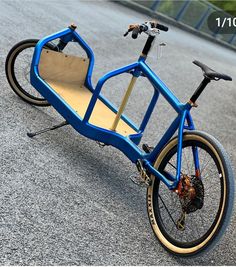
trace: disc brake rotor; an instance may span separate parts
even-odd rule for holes
[[[202,208],[204,203],[204,187],[202,182],[200,178],[195,176],[196,175],[187,176],[189,175],[182,175],[177,189],[176,190],[177,194],[179,195],[179,199],[182,207],[182,211],[187,214],[188,214]]]

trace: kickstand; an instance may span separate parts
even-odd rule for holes
[[[27,136],[31,138],[37,135],[50,131],[60,128],[69,124],[67,121],[65,121],[57,125],[51,126],[53,127],[46,128],[36,132],[31,133],[29,132],[28,131]]]

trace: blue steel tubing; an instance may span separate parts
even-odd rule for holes
[[[198,151],[197,147],[192,147],[193,156],[195,169],[196,172],[196,174],[199,169],[200,171],[199,159],[198,155]]]
[[[94,65],[94,54],[92,50],[89,46],[80,36],[76,31],[73,31],[73,35],[74,37],[85,51],[89,59],[90,59],[89,64],[88,71],[86,76],[85,85],[91,90],[93,90],[92,82],[91,81],[92,73]]]
[[[144,163],[148,170],[157,177],[161,180],[167,185],[169,189],[175,189],[180,179],[182,154],[182,153],[183,132],[184,128],[185,120],[188,113],[188,110],[184,110],[182,113],[177,116],[159,142],[152,152],[146,156],[145,157]],[[172,184],[170,181],[170,176],[169,179],[168,179],[152,166],[157,158],[158,155],[163,147],[167,144],[170,139],[174,134],[179,127],[178,135],[177,156],[177,166],[176,175],[174,179],[172,179]]]
[[[180,121],[180,116],[179,114],[171,124],[156,146],[150,154],[147,154],[145,158],[153,164],[154,164],[155,161],[162,148],[167,144],[170,139],[174,134],[178,128]]]
[[[181,114],[179,114],[168,129],[167,131],[152,152],[146,158],[146,160],[144,160],[145,167],[154,175],[158,178],[164,183],[165,183],[170,190],[175,189],[180,179],[181,164],[182,152],[183,130],[187,111],[186,110]],[[161,150],[168,142],[178,128],[179,127],[178,137],[177,156],[177,167],[175,179],[173,176],[172,180],[168,175],[168,178],[166,177],[157,170],[152,166],[157,158],[157,157]]]
[[[164,97],[176,111],[177,113],[181,112],[182,105],[178,99],[170,90],[158,77],[144,62],[139,62],[140,69],[141,69],[153,85]]]
[[[36,54],[36,65],[38,65],[41,52],[38,47],[43,47],[46,43],[58,38],[62,38],[65,42],[71,41],[73,39],[77,41],[85,51],[90,61],[89,62],[88,72],[87,73],[85,83],[89,90],[93,92],[94,91],[91,80],[94,63],[94,55],[92,50],[89,46],[80,36],[77,32],[70,29],[71,28],[66,28],[66,29],[59,32],[51,35],[44,38],[37,44],[36,49],[35,56]],[[138,129],[134,123],[128,119],[123,115],[120,117],[131,127],[136,131],[138,131]],[[117,112],[117,111],[111,103],[103,98],[100,94],[98,98],[108,106],[115,112]]]
[[[90,60],[89,65],[88,71],[86,76],[85,85],[92,93],[94,90],[94,88],[91,81],[94,63],[95,59],[94,54],[92,50],[89,46],[83,39],[75,30],[73,33],[75,39],[81,46],[86,52],[87,55]],[[111,102],[104,98],[102,94],[100,94],[99,93],[98,98],[114,112],[115,112],[116,114],[117,110]],[[121,119],[122,119],[132,128],[136,131],[138,131],[138,129],[131,120],[126,117],[126,116],[122,114]]]
[[[105,142],[114,146],[123,152],[132,162],[136,162],[139,159],[143,159],[149,170],[166,184],[170,189],[175,187],[179,180],[181,165],[181,159],[182,143],[184,124],[186,118],[190,127],[192,124],[192,120],[189,111],[192,105],[186,104],[182,104],[167,87],[144,62],[146,60],[141,58],[140,61],[110,72],[103,76],[98,82],[91,99],[83,121],[73,109],[44,82],[39,76],[38,67],[42,48],[46,43],[58,38],[63,38],[63,40],[68,41],[73,39],[77,40],[86,51],[88,56],[93,61],[88,69],[92,70],[94,56],[92,51],[79,35],[69,28],[66,29],[46,37],[38,42],[36,46],[33,58],[31,70],[31,77],[32,83],[44,97],[46,94],[49,101],[55,108],[76,130],[85,136],[98,141]],[[91,125],[88,121],[102,87],[106,80],[122,73],[129,71],[133,69],[135,74],[142,72],[149,80],[152,84],[155,91],[140,127],[142,129],[144,129],[150,117],[159,95],[160,92],[178,114],[176,118],[172,123],[153,151],[149,154],[143,153],[128,137],[124,137],[114,132]],[[176,178],[166,178],[156,170],[152,165],[157,156],[173,135],[179,127],[178,152],[178,168]],[[140,131],[137,135],[133,135],[133,138],[136,138],[138,143]],[[88,82],[92,76],[88,74]]]
[[[195,128],[193,120],[190,113],[191,106],[189,103],[189,106],[187,110],[186,119],[188,124],[189,125],[184,128],[190,130],[195,130]]]
[[[200,169],[199,162],[198,151],[197,147],[192,147],[193,159],[194,159],[195,171],[196,171]],[[195,130],[194,122],[193,121],[189,110],[188,110],[186,115],[186,119],[188,123],[189,127],[189,130]]]
[[[86,123],[83,122],[81,117],[79,117],[78,113],[74,110],[56,93],[51,89],[48,85],[39,75],[37,66],[33,66],[32,71],[32,85],[45,97],[46,97],[53,106],[69,123],[74,129],[84,136],[97,141],[104,142],[109,145],[109,144],[115,147],[121,151],[134,163],[139,159],[144,157],[146,154],[136,145],[127,137],[122,136],[116,133],[117,132],[112,132],[106,129],[100,128],[94,125],[89,124],[88,122]]]
[[[136,62],[134,63],[119,69],[117,69],[106,74],[101,78],[100,78],[94,91],[88,107],[84,117],[83,121],[89,121],[91,114],[96,103],[98,97],[101,91],[102,87],[106,80],[107,80],[110,78],[115,76],[133,69],[137,68],[139,64],[140,63]]]
[[[154,89],[154,93],[150,103],[142,121],[139,129],[140,131],[144,131],[148,122],[150,118],[154,108],[156,104],[159,97],[159,92],[155,90]]]
[[[67,28],[60,31],[58,32],[48,36],[42,39],[38,42],[36,46],[35,51],[33,58],[33,62],[37,63],[35,65],[39,65],[40,56],[41,52],[40,47],[42,47],[47,43],[58,38],[62,38],[65,42],[71,41],[74,37],[77,41],[84,49],[89,59],[90,59],[88,72],[86,78],[86,82],[90,90],[93,88],[91,82],[91,76],[94,64],[94,55],[92,50],[84,40],[73,30],[69,28]]]
[[[162,181],[169,189],[175,189],[176,186],[174,186],[175,182],[173,182],[174,178],[173,179],[168,179],[162,174],[153,167],[150,163],[151,162],[145,161],[144,162],[145,166],[147,169],[149,171],[156,177]],[[169,176],[167,177],[169,178]]]
[[[178,133],[178,137],[177,154],[177,166],[176,179],[174,183],[173,182],[173,187],[174,189],[177,185],[180,179],[181,168],[182,154],[183,135],[184,126],[187,112],[186,110],[185,110],[182,115],[180,122],[180,124]]]
[[[73,31],[69,28],[65,28],[67,29],[63,29],[63,30],[48,36],[40,40],[37,44],[35,48],[34,54],[33,56],[33,60],[31,61],[35,62],[35,65],[38,65],[39,63],[41,52],[43,50],[39,49],[41,48],[47,43],[55,39],[60,38],[68,34],[72,34]]]

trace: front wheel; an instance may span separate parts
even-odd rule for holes
[[[37,39],[28,39],[18,43],[14,46],[12,48],[9,52],[6,59],[5,66],[5,70],[8,82],[15,93],[22,99],[26,102],[38,106],[48,106],[50,105],[46,99],[42,97],[30,83],[30,73],[31,63],[34,51],[36,45],[39,40]],[[53,50],[54,46],[49,43],[45,45],[45,48]]]
[[[228,156],[220,143],[214,138],[206,133],[195,131],[184,133],[183,141],[182,156],[181,178],[178,187],[173,191],[168,189],[159,179],[152,177],[153,183],[147,190],[147,203],[149,219],[154,233],[164,248],[175,255],[186,256],[193,256],[209,249],[215,244],[223,234],[230,219],[233,207],[234,197],[234,179],[232,170]],[[164,174],[175,176],[178,138],[174,137],[166,146],[157,157],[154,167]]]

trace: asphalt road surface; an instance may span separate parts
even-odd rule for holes
[[[136,60],[142,49],[146,36],[141,36],[136,40],[122,37],[129,24],[146,21],[151,18],[114,3],[102,1],[23,1],[0,1],[0,60],[0,109],[0,150],[1,154],[0,167],[0,264],[51,265],[90,265],[94,264],[127,265],[192,265],[230,265],[236,265],[236,222],[234,214],[229,228],[216,248],[203,256],[192,259],[182,259],[170,255],[160,246],[151,230],[146,211],[145,189],[138,187],[131,182],[129,176],[137,170],[122,153],[111,147],[100,148],[94,141],[87,140],[68,126],[53,132],[30,139],[25,135],[27,131],[41,129],[61,122],[62,118],[51,108],[36,108],[25,103],[14,94],[7,82],[4,71],[4,64],[7,53],[14,44],[25,38],[39,38],[65,28],[72,22],[78,24],[78,31],[93,48],[96,58],[93,80],[94,85],[99,77],[108,71]],[[182,101],[187,101],[202,78],[201,70],[191,63],[195,58],[213,68],[232,76],[233,82],[212,82],[198,101],[199,107],[192,112],[197,128],[208,132],[220,140],[230,155],[233,165],[236,166],[236,82],[236,53],[232,51],[171,26],[168,33],[163,33],[157,38],[168,45],[163,50],[163,57],[157,60],[157,43],[153,48],[148,60],[149,64],[178,97]],[[174,114],[162,97],[148,127],[143,141],[153,145],[161,136]],[[142,80],[138,85],[127,108],[127,114],[135,120],[139,121],[151,95],[150,85]],[[116,78],[106,84],[105,95],[118,104],[130,77],[124,74],[120,79]]]

